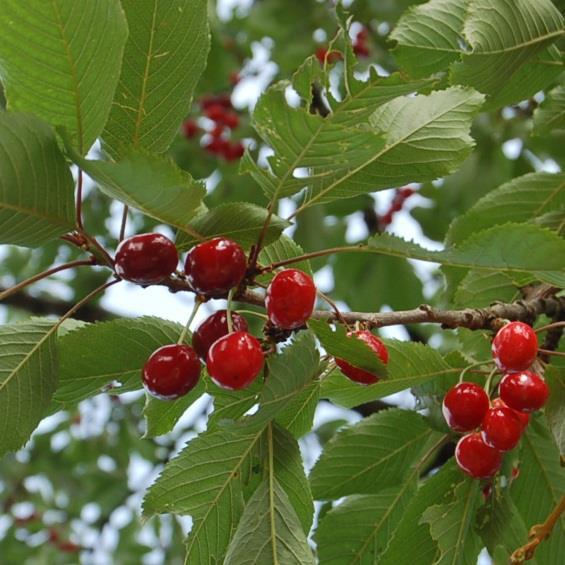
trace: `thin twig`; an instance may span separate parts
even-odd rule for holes
[[[83,171],[79,167],[78,172],[77,186],[76,205],[76,224],[78,229],[82,232],[84,232],[84,229],[82,217],[82,208],[83,186]]]
[[[120,229],[119,235],[119,239],[120,243],[124,239],[125,235],[125,231],[127,223],[129,207],[128,206],[124,204]]]
[[[0,293],[0,302],[12,295],[18,292],[24,288],[34,283],[50,276],[58,272],[80,266],[91,266],[96,264],[96,257],[91,257],[90,259],[81,260],[77,260],[62,264],[37,274],[11,287]]]
[[[543,348],[539,348],[538,351],[542,354],[552,356],[558,356],[565,357],[565,352],[554,351],[545,349]]]

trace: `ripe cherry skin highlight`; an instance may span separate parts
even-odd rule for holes
[[[259,341],[252,335],[244,331],[239,331],[224,336],[213,343],[208,352],[206,364],[209,375],[218,386],[232,390],[242,389],[251,383],[261,371],[264,363],[264,355]]]
[[[521,422],[515,411],[507,407],[493,407],[488,410],[482,422],[482,435],[484,442],[500,451],[507,451],[513,449],[518,443],[520,439],[523,427]]]
[[[545,403],[549,395],[549,389],[543,378],[529,370],[516,373],[509,373],[504,376],[499,385],[499,391],[500,397],[504,402],[509,407],[522,412],[531,412],[540,409]]]
[[[174,243],[162,234],[156,233],[148,233],[133,236],[121,242],[117,249],[115,257],[115,270],[117,275],[126,280],[140,284],[150,284],[158,282],[167,277],[175,271],[178,263],[178,254]]]
[[[197,293],[215,297],[223,296],[232,288],[238,286],[245,275],[247,264],[243,249],[235,242],[227,238],[219,237],[194,246],[189,252],[185,261],[185,272],[190,285]]]
[[[142,378],[145,387],[148,392],[159,399],[172,400],[184,395],[194,388],[198,382],[201,370],[201,365],[197,355],[193,348],[187,345],[172,344],[164,346],[156,350],[148,359],[143,367]]]
[[[457,444],[455,451],[455,456],[457,464],[465,473],[474,478],[487,478],[495,475],[502,463],[502,456],[501,452],[485,443],[480,432],[475,432],[462,437]]]
[[[192,339],[192,345],[195,350],[201,359],[205,360],[209,349],[215,341],[228,334],[227,314],[227,310],[219,310],[202,322],[193,334]],[[232,311],[232,322],[233,330],[237,332],[242,331],[246,332],[248,328],[247,320],[238,313]]]
[[[342,359],[336,358],[335,360],[336,364],[344,374],[349,379],[361,384],[373,384],[379,381],[380,377],[370,372],[354,366]],[[356,330],[358,331],[348,332],[347,336],[359,339],[366,343],[376,354],[383,363],[387,365],[389,357],[388,351],[384,343],[376,336],[367,330]]]
[[[492,408],[498,408],[503,407],[513,411],[514,415],[519,419],[521,426],[522,432],[526,428],[528,424],[531,416],[527,413],[515,410],[509,407],[504,403],[499,396],[492,401]]]
[[[316,288],[312,278],[301,270],[293,269],[285,269],[275,275],[268,287],[266,295],[266,305],[269,321],[275,326],[282,329],[291,330],[301,327],[310,317],[314,308],[316,297]]]
[[[442,406],[442,413],[449,427],[455,431],[462,432],[470,431],[478,427],[481,423],[489,407],[489,400],[488,396],[482,387],[474,383],[468,382],[462,382],[452,387],[447,393],[444,398]]]
[[[492,347],[493,358],[498,368],[503,371],[521,371],[529,368],[535,359],[538,351],[538,341],[537,336],[532,327],[522,322],[510,322],[500,329],[493,340]]]

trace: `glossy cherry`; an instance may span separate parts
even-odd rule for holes
[[[485,443],[480,432],[475,432],[462,437],[457,444],[455,451],[455,456],[457,464],[465,473],[474,478],[487,478],[495,475],[502,463],[502,456],[501,452]]]
[[[235,242],[226,238],[218,237],[195,246],[189,251],[185,261],[185,272],[192,288],[198,293],[214,297],[225,295],[230,289],[239,285],[245,275],[246,269],[246,257],[242,248]]]
[[[498,368],[503,371],[521,371],[529,368],[535,359],[538,351],[538,341],[537,336],[532,327],[527,324],[520,322],[510,322],[500,329],[493,340],[492,347],[493,358]]]
[[[215,341],[228,334],[227,314],[227,310],[219,310],[202,322],[198,328],[194,332],[192,338],[192,345],[195,350],[201,359],[205,360],[209,349]],[[233,311],[231,316],[233,329],[236,332],[248,330],[248,324],[244,317]]]
[[[515,373],[509,373],[504,376],[499,385],[499,391],[500,397],[504,402],[509,407],[522,412],[531,412],[540,409],[545,403],[549,395],[549,389],[543,378],[529,370]]]
[[[462,382],[452,387],[447,393],[444,398],[442,406],[442,412],[446,421],[451,429],[460,432],[470,431],[478,427],[481,423],[489,407],[489,398],[483,388],[476,384],[471,382]]]
[[[531,416],[527,413],[515,410],[507,406],[499,396],[492,401],[492,407],[495,408],[503,407],[513,411],[513,412],[520,421],[522,432],[526,428],[528,424]]]
[[[316,298],[316,287],[311,277],[302,271],[295,269],[285,269],[275,275],[268,287],[266,295],[266,307],[269,320],[276,327],[289,330],[301,327],[309,318],[313,311]]]
[[[206,364],[209,375],[216,384],[224,388],[234,390],[241,389],[249,385],[261,371],[264,363],[264,355],[259,341],[252,335],[244,331],[237,331],[224,336],[213,343],[208,352]]]
[[[158,282],[174,272],[178,263],[178,255],[177,250],[173,242],[163,235],[158,233],[148,233],[133,236],[121,242],[117,249],[115,257],[115,270],[117,275],[126,280],[141,284],[150,284]]]
[[[501,451],[507,451],[513,449],[519,442],[523,428],[522,423],[514,410],[505,406],[491,407],[487,412],[482,423],[482,432],[483,440],[489,445]]]
[[[201,370],[201,365],[197,355],[193,348],[187,345],[173,344],[164,346],[153,352],[144,365],[142,373],[142,380],[147,391],[154,396],[161,399],[175,399],[186,394],[195,387],[198,382]]]
[[[348,378],[358,383],[365,384],[373,384],[379,381],[380,376],[354,366],[342,359],[336,358],[335,360],[336,364],[344,374]],[[367,330],[356,330],[358,331],[348,332],[347,336],[362,340],[370,347],[384,364],[388,363],[389,356],[388,351],[384,343],[376,336]]]

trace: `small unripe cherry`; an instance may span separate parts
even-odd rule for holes
[[[209,349],[215,341],[228,334],[227,312],[225,309],[218,311],[204,320],[194,332],[192,338],[192,345],[195,350],[201,359],[205,360]],[[231,313],[233,331],[248,331],[247,320],[235,311]]]
[[[214,297],[224,296],[230,289],[239,285],[245,276],[247,265],[246,257],[242,248],[235,242],[227,238],[218,237],[195,246],[188,252],[185,262],[185,273],[189,283],[195,292]]]
[[[161,347],[152,353],[144,365],[142,373],[143,384],[148,392],[159,399],[170,400],[175,399],[186,394],[195,387],[198,382],[201,370],[201,365],[197,355],[193,348],[187,345],[177,344],[172,344]]]
[[[343,359],[335,358],[336,364],[344,374],[347,377],[351,380],[358,383],[367,385],[376,383],[380,380],[380,376],[354,366]],[[359,339],[366,343],[375,353],[377,357],[381,360],[383,364],[387,364],[389,357],[388,351],[384,343],[376,336],[368,330],[355,330],[357,331],[348,332],[347,336],[355,339]]]
[[[476,384],[471,382],[462,382],[452,387],[445,396],[442,405],[442,412],[449,427],[455,431],[462,432],[470,431],[478,427],[481,423],[489,407],[489,398],[483,388]]]
[[[316,298],[316,287],[311,277],[299,269],[285,269],[275,275],[268,287],[266,295],[266,307],[269,320],[276,327],[288,330],[299,328],[309,319],[313,311]]]
[[[222,337],[213,343],[208,352],[206,364],[208,373],[214,382],[221,387],[232,390],[242,389],[250,384],[262,370],[264,362],[264,355],[259,341],[252,335],[244,331],[230,333]]]
[[[500,467],[502,462],[502,456],[501,452],[485,443],[480,432],[474,432],[463,436],[456,445],[455,456],[457,464],[465,473],[474,478],[487,478],[496,474]]]
[[[515,373],[509,373],[504,376],[499,385],[499,391],[500,397],[509,407],[522,412],[531,412],[539,409],[543,407],[549,395],[549,389],[543,378],[531,371],[522,371]]]
[[[492,407],[487,412],[482,423],[482,435],[485,443],[501,451],[507,451],[513,449],[518,443],[520,439],[522,430],[522,424],[515,411],[507,407]]]
[[[492,344],[492,350],[493,358],[498,368],[503,371],[521,371],[529,368],[535,359],[538,351],[538,341],[537,336],[532,327],[527,324],[520,322],[510,322],[501,328],[496,335]]]
[[[174,272],[178,263],[178,254],[174,243],[162,234],[156,233],[148,233],[133,236],[121,242],[116,250],[115,261],[115,270],[117,275],[126,280],[140,284],[152,284],[162,280]]]

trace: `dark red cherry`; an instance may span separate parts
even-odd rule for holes
[[[344,374],[348,378],[358,383],[365,384],[373,384],[379,381],[380,376],[354,366],[342,359],[336,358],[335,360],[336,364]],[[389,356],[388,351],[384,343],[376,336],[367,330],[356,330],[358,331],[348,332],[347,336],[362,340],[374,351],[377,356],[384,364],[388,363]]]
[[[538,341],[537,336],[531,326],[521,322],[510,322],[500,329],[493,340],[492,347],[492,352],[494,360],[498,368],[503,371],[521,371],[529,368],[535,359],[538,351]]]
[[[115,257],[115,272],[123,279],[140,284],[150,284],[158,282],[167,277],[176,270],[178,262],[178,254],[174,243],[165,236],[158,233],[147,233],[133,236],[121,242],[117,249]]]
[[[240,159],[244,155],[245,149],[244,145],[240,142],[233,143],[228,143],[224,149],[223,154],[224,158],[228,161],[234,161]]]
[[[195,120],[189,119],[184,121],[182,128],[185,138],[190,139],[196,136],[199,131],[199,127]]]
[[[499,391],[500,397],[504,402],[509,407],[522,412],[531,412],[540,409],[545,403],[549,395],[549,389],[543,378],[529,370],[515,373],[509,373],[504,376],[499,385]]]
[[[520,421],[522,432],[526,428],[528,424],[531,416],[527,413],[515,410],[509,407],[503,402],[501,398],[497,397],[492,402],[492,408],[498,408],[503,407],[513,411],[513,412]]]
[[[214,297],[223,296],[232,288],[238,286],[244,277],[246,270],[246,257],[242,248],[235,242],[227,238],[219,237],[195,246],[189,251],[185,261],[185,272],[192,288],[198,293]]]
[[[230,111],[226,111],[223,116],[221,122],[226,126],[231,129],[236,129],[239,125],[239,117],[236,112]]]
[[[228,334],[227,314],[227,310],[219,310],[204,321],[200,325],[193,334],[192,339],[192,345],[201,359],[205,360],[209,349],[215,341]],[[237,332],[242,331],[248,331],[247,321],[238,313],[232,312],[232,320],[233,330]]]
[[[204,114],[210,119],[214,121],[219,122],[223,121],[224,116],[226,111],[224,107],[219,103],[213,103],[205,108]]]
[[[224,388],[233,390],[245,388],[254,380],[261,371],[264,363],[264,355],[259,341],[252,335],[244,331],[238,331],[224,336],[213,343],[208,352],[206,364],[209,375],[216,384]]]
[[[309,318],[313,311],[316,298],[316,287],[311,277],[302,271],[295,269],[285,269],[275,275],[268,287],[266,295],[266,305],[269,321],[276,327],[289,330],[301,327]]]
[[[501,452],[485,443],[480,432],[475,432],[462,437],[457,444],[455,451],[455,456],[457,464],[465,473],[474,478],[487,478],[495,475],[502,463],[502,456]]]
[[[520,439],[523,427],[521,422],[515,411],[510,408],[509,407],[493,407],[488,410],[482,422],[482,430],[483,440],[489,445],[501,451],[507,451],[513,449],[518,443]]]
[[[489,407],[489,400],[488,396],[482,387],[474,383],[468,382],[462,382],[452,387],[447,393],[444,398],[442,406],[442,412],[447,423],[451,429],[460,432],[470,431],[478,427],[481,423]]]
[[[148,359],[143,367],[142,378],[146,390],[155,397],[168,400],[177,398],[184,395],[194,388],[198,382],[201,370],[201,365],[197,355],[193,348],[186,345],[173,344],[164,346],[156,350]]]

